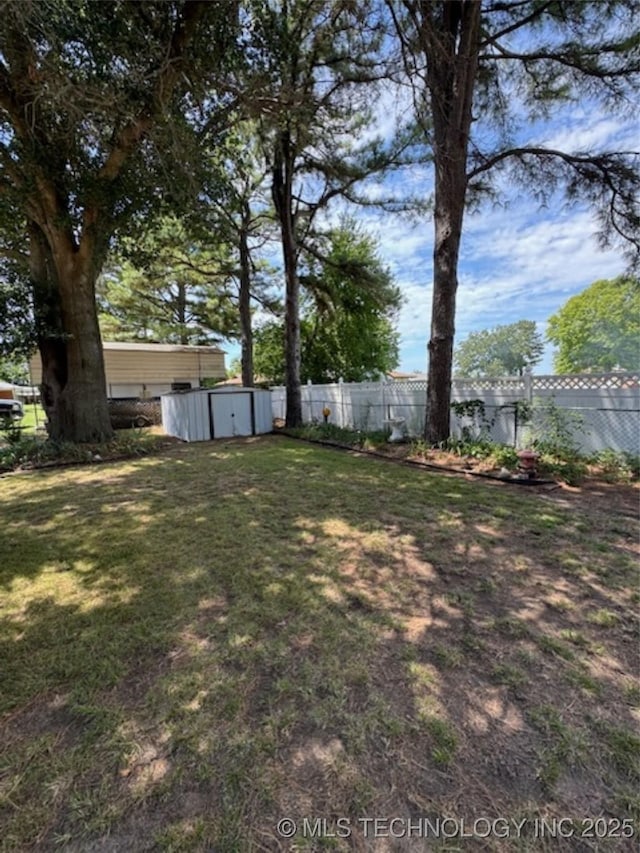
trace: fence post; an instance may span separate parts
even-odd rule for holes
[[[340,410],[340,421],[339,426],[344,428],[344,397],[343,378],[339,376],[338,383],[339,392]]]
[[[526,367],[524,373],[524,387],[525,399],[527,403],[532,404],[533,392],[532,372],[530,367]]]

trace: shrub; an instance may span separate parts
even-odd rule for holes
[[[610,449],[606,449],[598,452],[591,457],[589,461],[597,470],[599,475],[609,482],[630,482],[640,476],[640,457],[634,455],[629,453]]]
[[[415,439],[411,442],[410,449],[410,455],[424,458],[428,458],[430,451],[431,453],[432,447],[424,439],[420,438],[421,439]]]
[[[578,412],[559,407],[553,398],[547,399],[535,398],[529,412],[527,424],[523,431],[523,442],[542,454],[559,457],[564,459],[578,456],[578,443],[576,439],[576,433],[584,432],[584,419]]]
[[[504,445],[496,445],[491,454],[491,458],[496,466],[510,470],[514,470],[518,465],[518,459],[516,449],[510,446]]]
[[[52,464],[86,463],[94,461],[96,457],[103,459],[143,456],[153,452],[163,443],[165,437],[132,430],[119,433],[115,439],[110,442],[102,444],[75,444],[67,442],[56,442],[36,435],[21,434],[17,437],[6,438],[6,443],[0,445],[0,471],[8,471],[20,468],[29,468]]]
[[[481,437],[471,438],[462,436],[462,438],[451,437],[441,444],[441,449],[446,450],[460,456],[469,456],[478,459],[485,459],[492,456],[496,446],[490,439]]]
[[[461,423],[461,440],[466,443],[475,444],[489,442],[489,436],[495,420],[487,417],[484,401],[477,399],[464,401],[452,401],[451,406],[452,411]],[[468,420],[466,424],[462,423],[464,419]]]
[[[548,476],[561,479],[569,485],[577,485],[583,480],[588,471],[586,462],[578,454],[564,454],[542,453],[538,466],[539,473],[544,476]]]
[[[373,431],[369,432],[342,427],[329,423],[312,423],[301,427],[285,430],[290,435],[310,440],[323,441],[331,441],[354,448],[373,449],[385,444],[390,434],[389,431]]]

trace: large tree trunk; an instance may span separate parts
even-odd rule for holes
[[[52,438],[75,442],[98,441],[112,437],[107,406],[103,356],[95,305],[95,279],[104,258],[116,211],[131,202],[129,182],[118,184],[124,168],[135,154],[156,120],[168,118],[176,87],[184,94],[185,68],[193,65],[192,44],[205,15],[215,4],[194,0],[167,7],[166,25],[158,19],[158,33],[167,32],[159,65],[152,58],[156,49],[151,47],[144,77],[131,92],[113,98],[112,115],[107,118],[95,111],[93,88],[76,78],[72,62],[66,72],[63,57],[73,44],[90,62],[96,45],[81,48],[74,33],[66,32],[63,17],[48,28],[46,11],[39,10],[39,4],[11,4],[11,9],[3,7],[2,72],[0,83],[0,109],[3,125],[3,184],[10,180],[19,194],[28,220],[32,254],[30,265],[39,348],[43,362],[43,395]],[[47,95],[50,87],[78,94],[72,110],[64,110],[61,98],[57,104]],[[86,165],[81,176],[76,173],[83,156],[73,154],[76,147],[100,166]],[[87,141],[83,127],[98,122],[95,142]],[[213,52],[226,50],[226,33]],[[232,20],[237,16],[236,3],[226,15]],[[113,47],[105,32],[106,56]],[[71,209],[79,214],[74,224]]]
[[[286,426],[292,428],[302,426],[302,402],[300,376],[301,358],[299,293],[300,289],[297,267],[297,244],[295,230],[292,193],[293,175],[293,157],[290,136],[286,131],[279,135],[275,154],[273,172],[273,197],[280,224],[286,287],[285,308],[285,372],[286,394]]]
[[[433,125],[435,171],[434,254],[434,272],[426,415],[425,422],[425,440],[435,445],[447,440],[450,433],[450,405],[458,262],[467,184],[466,169],[469,135],[472,117],[473,89],[476,77],[481,4],[476,0],[453,0],[447,3],[432,4],[423,0],[421,42],[428,61],[428,82]]]
[[[48,421],[50,439],[74,442],[104,442],[114,437],[108,410],[102,345],[95,308],[95,291],[96,269],[76,254],[58,246],[55,258],[44,236],[36,224],[30,225],[30,271],[33,285],[34,305],[38,330],[38,346],[43,365],[42,399]]]
[[[239,236],[240,279],[239,296],[239,314],[241,334],[241,367],[242,385],[246,387],[252,387],[254,382],[253,363],[253,336],[250,301],[251,265],[248,237],[250,214],[249,206],[244,205],[242,220]]]

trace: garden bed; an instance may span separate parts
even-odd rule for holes
[[[640,495],[640,481],[638,477],[638,461],[623,454],[605,452],[590,460],[568,454],[566,457],[552,457],[547,465],[541,467],[541,476],[533,481],[500,476],[504,462],[514,464],[515,450],[495,445],[497,456],[466,455],[450,450],[427,447],[424,442],[419,440],[400,443],[388,443],[388,432],[367,433],[362,431],[343,429],[330,425],[314,425],[287,431],[282,424],[274,432],[325,446],[391,460],[397,463],[437,471],[443,475],[476,478],[497,484],[507,483],[537,487],[544,492],[554,491],[556,500],[570,504],[588,505],[605,514],[611,510],[622,513],[631,518],[637,518]],[[478,453],[479,446],[471,447]]]

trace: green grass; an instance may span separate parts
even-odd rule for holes
[[[98,465],[14,474],[0,478],[0,850],[141,849],[235,852],[280,849],[275,825],[280,818],[432,815],[470,817],[486,813],[488,790],[501,816],[571,812],[563,784],[577,769],[586,788],[621,819],[637,813],[633,789],[638,743],[632,734],[638,694],[635,652],[625,632],[634,567],[630,519],[616,518],[621,536],[607,535],[604,551],[583,531],[608,527],[601,518],[533,492],[432,474],[278,437],[174,446],[157,455]],[[573,553],[584,571],[568,574],[557,553]],[[346,840],[324,840],[331,849],[350,850]],[[297,837],[298,849],[316,849],[307,838]],[[561,597],[575,605],[565,610],[552,606]]]
[[[588,765],[589,752],[592,747],[588,733],[583,729],[578,729],[566,724],[557,708],[549,705],[544,706],[531,708],[528,715],[532,724],[544,737],[543,744],[538,754],[538,766],[537,775],[546,789],[551,791],[566,771],[574,772]]]
[[[46,421],[46,415],[42,407],[39,404],[29,403],[24,405],[24,416],[18,424],[28,433],[35,432],[38,427],[43,428]]]
[[[492,675],[496,682],[510,687],[514,689],[520,688],[528,683],[528,679],[525,673],[519,668],[513,665],[507,664],[497,664],[492,671]]]
[[[617,614],[605,609],[601,609],[596,612],[589,615],[589,621],[604,628],[609,628],[617,625],[621,618]]]

